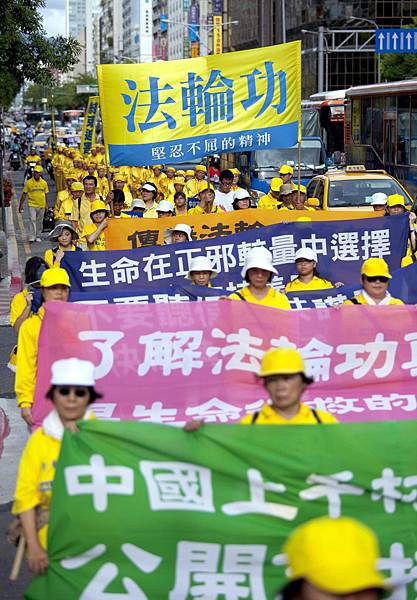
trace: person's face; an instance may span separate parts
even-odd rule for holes
[[[84,182],[84,190],[86,194],[91,194],[95,192],[95,187],[94,180],[90,179],[89,179]]]
[[[64,422],[69,421],[74,421],[83,418],[84,415],[90,400],[90,391],[88,387],[84,386],[55,386],[53,391],[52,398],[54,404],[59,416]]]
[[[171,212],[159,211],[157,211],[158,218],[162,218],[166,217],[171,216]]]
[[[374,589],[363,590],[345,594],[335,594],[323,591],[307,581],[303,581],[301,587],[300,592],[293,600],[377,600],[381,598],[381,594],[378,590]]]
[[[239,177],[239,175],[235,174],[234,173],[233,180],[233,184],[234,186],[237,185]]]
[[[404,206],[400,205],[395,205],[397,206],[388,207],[388,214],[391,216],[398,216],[396,215],[404,214],[405,210]]]
[[[205,175],[204,171],[198,170],[197,170],[195,174],[195,178],[200,181],[204,179]]]
[[[106,216],[106,211],[100,210],[95,212],[94,212],[91,217],[93,222],[97,224],[103,222],[107,215]]]
[[[298,191],[294,191],[292,195],[292,200],[293,204],[296,209],[303,209],[306,197],[304,193],[299,193],[298,195]]]
[[[190,277],[192,281],[195,285],[206,286],[207,286],[210,280],[211,271],[193,271],[190,273]]]
[[[291,181],[292,175],[290,173],[286,174],[281,174],[280,172],[280,178],[282,179],[283,183],[287,183]]]
[[[113,200],[113,210],[115,215],[119,216],[121,213],[124,206],[124,203],[122,202],[114,202]]]
[[[93,175],[95,170],[95,166],[88,166],[87,170],[89,175]]]
[[[81,161],[77,159],[78,160],[74,160],[73,163],[75,168],[80,168],[81,166]]]
[[[105,173],[105,169],[98,169],[98,175],[100,178],[104,177]]]
[[[116,189],[123,190],[124,187],[126,182],[124,181],[120,181],[118,180],[114,182],[114,188]]]
[[[70,230],[66,228],[64,228],[61,233],[58,237],[58,242],[61,246],[66,247],[70,246],[72,243],[72,235]]]
[[[154,168],[153,171],[155,176],[158,177],[161,173],[161,169],[158,168]]]
[[[39,172],[35,171],[34,170],[33,175],[34,179],[39,182],[41,175]]]
[[[250,199],[248,198],[243,198],[245,199],[238,200],[237,205],[239,209],[246,209],[250,207]]]
[[[184,188],[184,185],[182,184],[174,184],[174,188],[176,192],[182,192]]]
[[[384,204],[382,205],[373,205],[373,208],[374,212],[380,212],[385,211],[386,205]]]
[[[210,190],[206,190],[202,192],[201,192],[199,196],[200,198],[200,202],[202,202],[204,204],[209,204],[213,203],[214,199],[214,193]]]
[[[172,243],[179,243],[188,241],[188,239],[187,235],[183,232],[178,231],[174,231],[172,234]]]
[[[279,410],[287,410],[296,407],[300,402],[301,397],[306,387],[306,385],[300,374],[282,374],[278,375],[272,375],[264,379],[264,386],[268,393],[274,407]]]
[[[153,194],[152,192],[148,190],[142,189],[142,197],[145,203],[146,202],[151,202],[153,199]]]
[[[83,191],[81,190],[73,190],[75,191],[71,191],[71,194],[74,199],[79,199],[83,195]]]
[[[185,181],[188,181],[194,178],[194,175],[186,175],[185,177]]]
[[[279,191],[276,191],[270,190],[270,193],[272,197],[278,200],[280,195]]]
[[[141,207],[136,207],[132,208],[132,211],[136,213],[143,213],[144,211],[145,210]]]
[[[292,204],[292,194],[284,194],[286,195],[281,195],[281,200],[284,204],[284,205],[288,206]]]
[[[50,301],[58,301],[67,302],[69,294],[69,289],[66,285],[58,284],[50,287],[42,288],[42,296],[45,302]]]
[[[363,276],[362,279],[363,288],[367,294],[373,298],[378,299],[383,299],[387,291],[389,283],[389,279],[385,277],[380,276],[372,277]]]
[[[250,284],[255,288],[260,289],[264,288],[267,284],[269,280],[271,274],[269,271],[259,268],[252,268],[248,270],[248,276]]]
[[[304,276],[313,273],[314,269],[316,265],[316,262],[302,258],[296,261],[296,266],[298,274]]]
[[[75,180],[75,179],[70,178],[66,180],[67,187],[70,189],[73,182],[74,184]]]
[[[167,178],[172,179],[174,178],[174,172],[170,171],[167,171],[166,176],[167,174]]]
[[[220,191],[224,193],[228,193],[231,189],[231,187],[233,183],[233,178],[231,179],[226,179],[228,178],[224,179],[219,183],[219,187]]]

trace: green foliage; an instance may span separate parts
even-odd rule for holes
[[[97,81],[91,74],[81,74],[65,84],[48,89],[41,85],[35,84],[29,86],[23,98],[24,104],[29,105],[35,110],[42,108],[42,98],[48,97],[48,107],[50,110],[52,106],[56,109],[60,110],[69,109],[83,108],[87,105],[89,94],[77,94],[76,89],[77,85],[97,85]]]
[[[1,0],[0,37],[0,75],[2,84],[0,88],[0,106],[8,108],[17,92],[25,80],[31,81],[38,85],[51,86],[59,73],[66,72],[77,63],[81,48],[79,44],[75,39],[58,36],[54,38],[47,38],[42,25],[42,18],[37,10],[45,5],[45,0]]]
[[[413,77],[417,77],[417,54],[386,54],[381,56],[381,81],[399,81],[404,79],[408,79]],[[417,27],[417,18],[415,17],[412,24],[408,26],[404,26],[404,28],[413,27]]]

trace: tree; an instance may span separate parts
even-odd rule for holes
[[[417,77],[417,54],[386,54],[381,56],[381,79],[387,81],[397,81],[414,77]],[[411,25],[404,26],[404,28],[413,27],[417,27],[417,19],[415,16]]]
[[[76,76],[68,83],[48,89],[44,86],[33,84],[29,86],[24,95],[23,100],[25,105],[30,105],[34,110],[43,108],[42,99],[46,97],[48,101],[48,107],[51,109],[53,107],[58,110],[83,108],[87,105],[88,99],[90,94],[77,94],[77,85],[97,85],[97,81],[95,77],[87,73]]]
[[[29,81],[42,86],[51,86],[59,73],[67,72],[77,63],[81,50],[80,44],[74,39],[61,36],[47,38],[42,25],[42,18],[38,10],[45,5],[45,0],[1,0],[0,37],[0,106],[7,109],[25,80]]]

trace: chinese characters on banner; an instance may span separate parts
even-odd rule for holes
[[[271,285],[278,290],[296,274],[295,253],[301,247],[311,248],[317,253],[320,275],[333,282],[342,280],[345,284],[354,284],[360,280],[360,269],[363,261],[371,257],[385,258],[391,270],[398,269],[405,254],[409,228],[407,215],[363,220],[313,223],[309,222],[277,224],[259,228],[254,223],[247,231],[217,237],[217,231],[205,230],[206,238],[198,241],[161,246],[143,247],[132,250],[121,250],[94,252],[67,252],[62,264],[69,274],[73,291],[94,291],[115,286],[121,291],[136,287],[157,286],[173,283],[183,283],[193,257],[206,254],[211,260],[214,268],[218,273],[214,281],[215,285],[232,292],[245,284],[240,273],[250,248],[261,246],[269,248],[279,275],[273,277]],[[237,222],[234,227],[241,227],[242,222]],[[219,223],[223,230],[229,226]]]
[[[300,127],[301,95],[301,43],[297,41],[282,45],[165,63],[117,65],[97,65],[104,135],[109,148],[110,163],[114,165],[165,164],[193,161],[209,154],[292,146],[298,142]]]
[[[414,600],[417,580],[417,465],[415,449],[417,422],[290,427],[206,426],[192,434],[170,427],[132,423],[111,423],[83,421],[79,435],[65,434],[55,479],[48,540],[50,564],[45,575],[34,580],[25,597],[32,600],[42,600],[47,597],[103,600],[107,598],[188,600],[192,598],[272,600],[284,583],[287,560],[281,549],[290,532],[303,522],[321,516],[358,518],[373,529],[379,540],[380,558],[378,566],[386,579],[397,587],[388,600]]]
[[[94,96],[89,98],[86,112],[83,123],[82,135],[80,145],[80,151],[84,156],[90,153],[91,148],[95,142],[95,134],[97,113],[99,108],[99,97]]]
[[[302,398],[311,406],[332,412],[342,421],[396,420],[417,418],[415,379],[417,372],[417,329],[414,306],[369,307],[352,305],[323,311],[285,311],[260,307],[238,301],[188,302],[173,304],[147,304],[88,305],[47,303],[40,335],[37,383],[33,416],[38,425],[51,409],[50,401],[44,399],[49,386],[52,362],[72,356],[93,361],[98,389],[105,396],[92,407],[98,416],[113,420],[128,419],[180,424],[194,418],[218,423],[237,422],[245,415],[258,411],[266,399],[264,387],[255,379],[264,352],[270,347],[296,346],[304,357],[307,371],[316,380]]]

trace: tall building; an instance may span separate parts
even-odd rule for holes
[[[99,35],[97,27],[98,19],[101,9],[101,5],[100,0],[85,0],[86,5],[85,10],[85,48],[86,64],[85,71],[95,76],[97,60],[99,56]]]
[[[168,0],[153,0],[152,4],[153,30],[153,60],[168,60],[168,29],[169,25],[165,20],[168,16]]]
[[[76,38],[81,31],[86,27],[86,0],[66,0],[66,37],[70,36]]]
[[[108,63],[118,62],[123,60],[123,5],[122,0],[101,0],[100,33],[100,56],[101,62]]]
[[[186,26],[184,26],[184,0],[168,0],[167,5],[167,11],[168,21],[167,26],[168,48],[168,60],[182,59],[188,44],[188,30]]]

